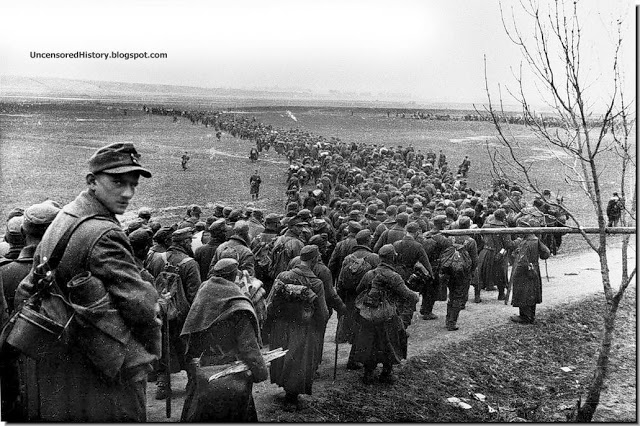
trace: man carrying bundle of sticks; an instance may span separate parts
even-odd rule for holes
[[[182,422],[257,422],[258,420],[252,393],[253,383],[266,380],[268,376],[267,367],[260,351],[261,340],[257,317],[250,299],[245,295],[234,281],[238,273],[238,263],[235,259],[223,258],[212,267],[213,276],[202,284],[194,300],[182,330],[181,337],[186,339],[187,357],[195,367],[195,380],[188,388],[181,418]],[[249,370],[209,381],[210,376],[216,366],[230,363],[240,359],[248,366]],[[214,365],[210,367],[199,367],[199,359],[205,351],[211,352]]]

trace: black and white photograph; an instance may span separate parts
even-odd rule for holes
[[[0,5],[0,423],[131,423],[142,422],[441,423],[573,422],[637,423],[637,48],[638,0],[109,0],[1,1]]]

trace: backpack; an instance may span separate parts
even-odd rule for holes
[[[370,288],[361,292],[356,298],[355,303],[359,316],[375,324],[380,324],[390,320],[397,314],[397,309],[394,303],[390,301],[387,292],[380,276],[376,275],[373,279]]]
[[[340,289],[347,291],[355,291],[362,278],[366,272],[372,269],[372,266],[364,258],[360,258],[351,253],[345,257],[342,265],[339,282],[340,282]]]
[[[250,276],[247,271],[243,271],[240,283],[241,287],[251,300],[261,329],[266,317],[266,291],[264,288],[263,282],[258,278]]]
[[[177,319],[184,320],[190,308],[190,304],[187,301],[182,281],[179,274],[180,270],[180,266],[192,259],[188,257],[184,259],[176,265],[168,261],[167,252],[159,253],[164,262],[164,266],[162,270],[155,279],[154,284],[157,290],[160,295],[165,292],[169,292],[170,295],[166,307],[163,307],[163,312],[166,316],[167,320],[172,320]]]
[[[278,237],[274,243],[273,248],[271,252],[271,267],[269,270],[269,274],[272,279],[275,279],[278,274],[288,268],[288,262],[286,258],[285,248],[285,244],[284,238]]]
[[[261,241],[257,241],[257,244],[253,247],[252,252],[254,256],[256,277],[260,279],[268,278],[269,274],[272,269],[272,253],[275,242],[277,238],[273,238],[270,242]]]
[[[472,262],[465,243],[461,244],[456,243],[454,238],[450,237],[453,244],[442,251],[440,266],[443,272],[454,275],[459,275],[469,271],[471,267]]]

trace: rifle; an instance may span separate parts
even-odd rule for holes
[[[171,385],[170,346],[169,321],[167,316],[165,313],[164,324],[165,322],[164,333],[165,335],[163,341],[164,345],[163,350],[163,354],[164,362],[166,370],[166,378],[167,394],[165,410],[166,410],[166,417],[171,419],[171,412],[172,392]]]

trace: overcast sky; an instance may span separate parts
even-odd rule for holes
[[[477,102],[485,100],[484,89],[483,55],[487,57],[489,79],[492,87],[513,82],[512,67],[517,69],[521,61],[519,52],[506,36],[501,23],[499,2],[494,0],[313,0],[187,0],[113,0],[97,2],[63,0],[35,1],[0,2],[0,74],[234,88],[290,88],[325,92],[329,90],[380,93],[404,93],[413,100],[440,102]],[[593,90],[604,96],[611,86],[607,74],[612,66],[607,53],[615,36],[615,18],[620,15],[626,19],[625,51],[627,80],[635,90],[635,3],[631,0],[584,0],[579,3],[586,13],[583,21],[584,49],[583,66]],[[30,52],[76,52],[167,52],[167,59],[30,59]],[[502,1],[503,10],[518,6],[518,1]]]

